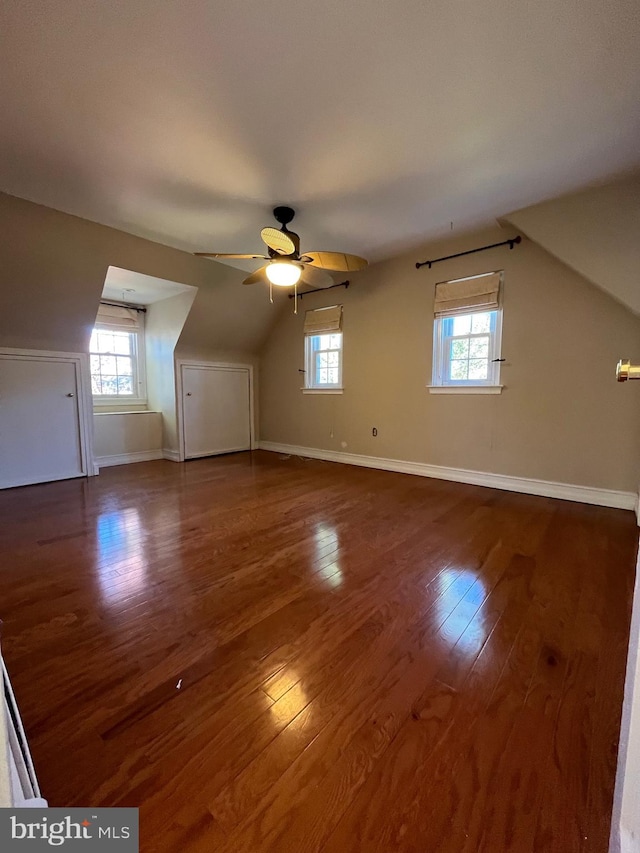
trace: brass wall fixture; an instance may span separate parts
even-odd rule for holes
[[[627,360],[621,359],[618,363],[616,369],[616,377],[617,381],[622,382],[633,379],[640,380],[640,365],[632,365],[628,358]]]

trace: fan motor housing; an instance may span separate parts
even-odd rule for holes
[[[278,222],[286,228],[287,224],[292,221],[295,215],[295,211],[291,207],[285,206],[278,206],[273,209],[273,215]]]

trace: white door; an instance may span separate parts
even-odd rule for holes
[[[84,476],[79,413],[77,363],[69,361],[0,355],[0,488]]]
[[[185,459],[237,451],[249,450],[251,445],[250,392],[249,370],[245,368],[228,368],[182,365],[183,417],[184,431]]]

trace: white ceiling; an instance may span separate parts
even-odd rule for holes
[[[116,267],[112,266],[108,268],[102,293],[102,298],[138,305],[148,305],[194,289],[192,286]]]
[[[145,0],[4,0],[0,7],[0,190],[187,250],[260,251],[259,228],[270,223],[271,206],[289,202],[299,211],[293,226],[302,234],[302,249],[348,250],[376,259],[445,232],[480,225],[502,214],[639,166],[640,8],[636,0],[508,0],[302,0],[277,6],[253,0],[183,0],[175,4]]]

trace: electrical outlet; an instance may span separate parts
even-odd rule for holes
[[[378,433],[377,428],[373,427],[372,430],[372,436],[376,437]]]

